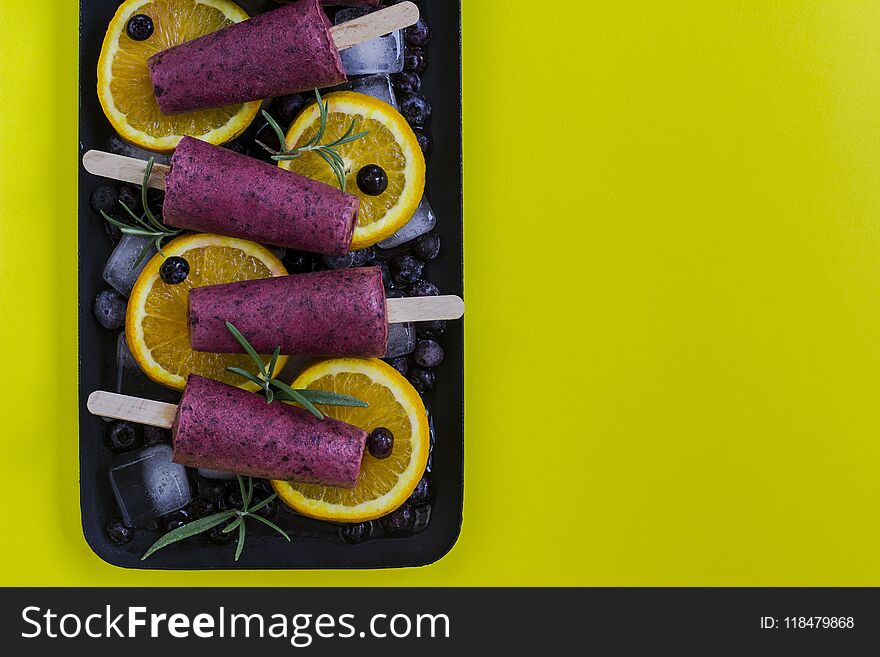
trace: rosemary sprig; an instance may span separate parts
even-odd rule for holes
[[[353,119],[351,124],[343,136],[332,142],[325,144],[320,143],[326,134],[329,112],[329,101],[323,101],[320,92],[316,87],[314,91],[319,109],[320,117],[319,129],[311,139],[299,148],[286,149],[286,136],[283,130],[274,118],[266,110],[262,111],[263,116],[277,136],[281,150],[275,150],[259,140],[254,141],[271,154],[273,161],[287,161],[296,159],[309,152],[314,152],[327,162],[336,175],[340,189],[345,192],[346,186],[346,179],[345,162],[336,149],[340,146],[357,140],[367,135],[368,131],[354,133],[356,119]]]
[[[242,509],[223,511],[186,524],[165,534],[151,546],[141,558],[143,561],[162,548],[185,539],[208,531],[230,520],[230,524],[223,529],[223,533],[229,533],[238,529],[238,542],[235,553],[235,561],[238,561],[244,548],[246,535],[245,524],[245,519],[252,518],[270,527],[279,533],[290,543],[290,538],[287,533],[271,521],[255,513],[270,503],[278,496],[274,493],[252,507],[254,488],[253,479],[248,476],[248,482],[246,487],[242,476],[237,476],[242,498]]]
[[[226,327],[243,349],[250,356],[258,371],[258,375],[234,366],[226,369],[248,380],[260,387],[264,392],[269,405],[275,400],[297,402],[321,421],[325,418],[322,412],[316,408],[315,404],[367,408],[367,403],[357,398],[332,392],[304,389],[294,389],[279,379],[273,378],[275,366],[280,353],[280,346],[276,348],[267,366],[254,348],[239,330],[231,322],[226,322]]]
[[[143,182],[141,188],[141,198],[144,216],[139,218],[123,201],[119,201],[120,205],[134,222],[134,225],[119,221],[102,210],[101,214],[106,221],[119,228],[122,233],[151,238],[150,242],[145,245],[132,268],[136,268],[143,260],[148,252],[151,245],[155,247],[158,252],[164,256],[162,249],[163,242],[182,233],[181,230],[170,229],[154,216],[149,206],[147,193],[149,180],[151,175],[154,163],[154,158],[150,157],[146,165]]]

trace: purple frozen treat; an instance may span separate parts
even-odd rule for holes
[[[319,0],[299,0],[291,4],[219,30],[158,53],[149,59],[148,65],[155,95],[161,111],[169,115],[251,101],[338,84],[346,80],[346,75],[330,31],[331,25]]]
[[[326,254],[341,255],[347,253],[351,243],[360,203],[357,197],[325,184],[221,147],[215,146],[191,137],[183,137],[171,161],[171,168],[167,175],[163,215],[164,223],[174,227],[241,238],[269,244]]]
[[[186,466],[211,469],[276,480],[284,480],[353,489],[359,474],[368,433],[356,427],[330,418],[320,420],[307,411],[281,402],[267,403],[265,398],[232,386],[195,375],[190,375],[173,424],[173,462]]]
[[[386,303],[381,271],[377,266],[343,270],[334,270],[195,288],[189,292],[189,325],[192,348],[198,351],[224,353],[242,353],[243,349],[226,327],[226,322],[232,323],[260,353],[270,353],[280,346],[282,353],[291,355],[383,357],[386,351],[388,335]]]

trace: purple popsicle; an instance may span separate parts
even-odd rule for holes
[[[179,45],[154,55],[148,62],[153,89],[160,108],[166,115],[251,101],[338,84],[347,79],[330,31],[331,25],[319,0],[299,0],[293,3]]]
[[[320,253],[341,255],[349,251],[359,208],[359,199],[338,189],[281,168],[190,137],[183,137],[171,161],[171,168],[166,177],[166,192],[163,207],[163,222],[175,227],[242,238],[264,243]]]
[[[346,356],[383,357],[386,351],[388,330],[386,302],[381,271],[377,266],[344,270],[334,270],[195,288],[189,293],[189,320],[191,345],[198,352],[239,353],[244,351],[226,327],[226,322],[232,323],[251,343],[259,353],[270,353],[280,345],[282,353],[321,356]]]
[[[211,469],[264,478],[347,488],[354,488],[359,474],[367,433],[357,427],[328,418],[320,420],[303,409],[279,402],[268,404],[263,397],[232,386],[195,375],[190,375],[173,424],[173,461],[186,466]]]

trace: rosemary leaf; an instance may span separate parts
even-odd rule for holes
[[[238,330],[234,325],[229,322],[226,322],[226,326],[245,351],[252,359],[258,368],[261,375],[265,378],[269,378],[266,372],[265,365],[262,359],[253,347],[243,335]]]
[[[244,523],[239,524],[239,533],[238,544],[235,553],[235,561],[238,561],[245,546],[246,532]]]
[[[243,522],[244,515],[239,515],[236,519],[223,529],[221,533],[226,534],[236,530]]]
[[[305,398],[313,404],[334,406],[355,407],[365,408],[370,407],[368,403],[355,397],[327,391],[308,389],[295,389],[301,396]],[[275,394],[276,399],[287,401],[295,401],[291,399],[288,399],[285,393],[279,391]]]
[[[262,388],[265,388],[265,380],[259,378],[247,371],[237,367],[227,367],[227,371],[234,373],[245,378],[254,383]]]
[[[320,420],[324,420],[324,415],[307,399],[301,394],[280,380],[272,378],[269,382],[290,396],[292,400],[302,405],[307,410]]]
[[[159,550],[174,543],[210,530],[235,516],[236,511],[224,511],[186,524],[167,533],[154,543],[140,559],[144,560]]]
[[[291,540],[288,534],[274,523],[265,518],[257,515],[253,515],[249,517],[251,517],[270,527],[279,533],[290,543]]]
[[[268,497],[257,504],[253,507],[248,510],[248,513],[251,515],[255,514],[256,512],[264,507],[277,498],[277,493],[274,493]]]

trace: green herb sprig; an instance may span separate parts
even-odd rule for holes
[[[150,246],[154,246],[159,253],[163,255],[162,246],[165,240],[180,235],[183,231],[169,228],[156,218],[150,209],[147,196],[148,184],[154,164],[154,158],[150,157],[146,165],[144,177],[141,189],[141,198],[144,216],[139,218],[121,199],[119,203],[136,225],[134,225],[119,221],[101,209],[101,214],[106,221],[119,228],[122,233],[150,238],[150,242],[145,245],[132,268],[136,268],[143,260],[149,251]]]
[[[239,330],[231,322],[226,322],[226,326],[229,331],[251,358],[259,372],[255,374],[238,367],[230,367],[226,369],[254,383],[264,391],[268,405],[275,400],[297,402],[321,421],[325,418],[322,412],[316,408],[315,404],[366,408],[369,404],[359,399],[346,395],[326,391],[303,389],[294,389],[282,381],[273,377],[276,364],[281,350],[280,346],[275,349],[267,366],[254,348]]]
[[[262,115],[275,133],[278,139],[281,150],[275,150],[259,140],[254,141],[271,154],[273,161],[287,161],[296,159],[309,152],[314,152],[327,162],[336,175],[340,189],[345,192],[346,186],[346,179],[345,162],[336,149],[340,146],[360,139],[367,135],[369,131],[353,132],[357,123],[354,119],[345,134],[335,141],[325,144],[320,143],[326,134],[329,112],[329,101],[323,101],[319,89],[314,89],[320,115],[320,122],[319,129],[311,139],[302,146],[291,149],[286,149],[286,136],[283,130],[277,122],[267,111],[263,110]]]
[[[172,544],[193,536],[209,531],[228,521],[232,521],[221,531],[228,534],[238,529],[238,541],[235,553],[235,561],[238,561],[244,548],[246,535],[245,520],[251,518],[264,524],[278,532],[289,542],[291,540],[288,534],[277,525],[257,514],[258,511],[269,504],[277,497],[277,492],[252,506],[254,488],[253,479],[248,476],[248,482],[246,487],[242,476],[237,476],[243,504],[241,510],[226,510],[194,521],[172,530],[164,535],[151,546],[141,558],[142,562],[159,550]]]

